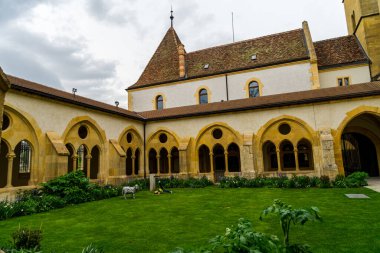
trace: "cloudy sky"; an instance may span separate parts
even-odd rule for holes
[[[288,30],[300,28],[303,20],[308,20],[314,41],[345,35],[347,34],[342,0],[265,0],[132,0],[0,0],[0,32],[0,65],[6,73],[68,91],[74,87],[78,89],[78,94],[111,104],[116,100],[120,101],[120,106],[127,108],[127,94],[125,89],[137,80],[170,25],[170,5],[174,6],[174,26],[188,52],[213,46],[232,42],[231,21],[231,12],[234,12],[235,34],[235,41],[247,39]]]

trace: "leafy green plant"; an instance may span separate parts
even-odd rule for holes
[[[92,244],[91,244],[87,246],[82,250],[82,253],[104,253],[104,250],[103,249],[96,246]]]
[[[346,188],[347,186],[346,179],[344,175],[337,175],[333,181],[332,182],[333,187],[338,188]]]
[[[19,229],[15,231],[12,235],[13,243],[14,248],[18,250],[22,249],[33,250],[39,250],[41,245],[42,236],[42,232],[41,228],[39,229],[35,229],[33,230],[29,228],[23,228],[19,227]]]
[[[366,180],[368,178],[368,174],[365,172],[355,172],[346,177],[346,183],[348,187],[359,187],[368,185],[368,184]]]
[[[322,175],[320,178],[319,187],[322,188],[330,188],[331,186],[330,180],[329,176],[326,175]]]
[[[322,220],[319,214],[319,209],[316,207],[311,207],[310,210],[302,209],[295,209],[290,205],[288,205],[280,200],[276,199],[272,205],[264,209],[260,217],[260,220],[263,220],[263,217],[273,213],[278,215],[280,219],[280,223],[281,227],[284,237],[284,243],[287,248],[291,246],[289,242],[290,229],[292,224],[295,225],[299,224],[303,225],[309,221],[320,221]],[[295,247],[297,246],[292,246]]]

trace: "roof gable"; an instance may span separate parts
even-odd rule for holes
[[[138,80],[135,85],[142,85],[146,83],[159,82],[164,81],[168,79],[179,79],[179,62],[178,45],[182,44],[174,28],[170,27],[157,49],[153,55],[145,69]]]

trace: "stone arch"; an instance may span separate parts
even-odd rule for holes
[[[125,128],[119,136],[118,141],[118,142],[122,148],[127,152],[128,148],[132,148],[133,152],[132,156],[133,164],[132,168],[133,166],[134,172],[130,175],[139,175],[139,173],[143,172],[143,168],[141,167],[143,163],[143,156],[141,152],[142,149],[143,151],[143,140],[137,129],[133,126],[128,126],[130,127]],[[130,143],[127,141],[127,137],[130,133],[132,137],[132,141]]]
[[[287,115],[283,115],[270,120],[260,128],[253,140],[254,145],[251,147],[253,148],[252,152],[257,152],[257,162],[256,166],[258,169],[259,174],[264,172],[266,167],[268,167],[268,161],[265,161],[264,157],[268,158],[269,156],[263,153],[265,148],[265,144],[269,142],[273,143],[276,148],[276,152],[278,153],[278,159],[280,159],[277,164],[278,166],[278,170],[281,171],[282,158],[280,154],[281,150],[280,145],[284,140],[288,140],[292,144],[293,148],[296,148],[299,141],[303,139],[308,140],[311,144],[314,153],[314,147],[318,146],[317,135],[313,128],[309,126],[309,124],[302,120],[296,117]],[[280,133],[279,127],[284,124],[287,124],[290,128],[290,132],[286,134]],[[274,165],[274,161],[271,163]]]
[[[167,129],[161,128],[160,129],[156,131],[147,138],[147,150],[154,148],[159,154],[159,151],[163,148],[167,148],[165,149],[170,150],[174,147],[179,147],[179,139],[177,135],[173,132]],[[160,142],[159,137],[161,134],[165,134],[167,137],[167,141],[164,143]]]
[[[6,130],[2,132],[2,137],[4,142],[8,145],[10,157],[8,158],[14,158],[11,160],[12,164],[11,168],[15,162],[19,158],[15,157],[15,148],[22,140],[26,140],[30,144],[32,148],[31,165],[29,179],[27,184],[35,184],[43,180],[44,171],[44,167],[41,168],[40,164],[42,164],[42,159],[39,154],[43,136],[42,132],[38,124],[34,118],[30,115],[22,110],[5,102],[4,109],[5,114],[9,117],[10,121],[10,125]],[[8,186],[12,186],[9,183]]]
[[[100,170],[103,168],[105,163],[103,154],[106,152],[106,145],[107,141],[105,131],[101,129],[97,122],[91,118],[87,116],[78,116],[80,117],[73,118],[68,124],[62,136],[62,138],[65,144],[69,143],[73,145],[76,157],[73,159],[78,159],[77,153],[80,146],[84,145],[86,149],[85,159],[84,162],[85,166],[83,169],[87,177],[91,177],[91,164],[95,166],[95,162],[91,163],[92,155],[91,157],[91,152],[94,147],[97,147],[99,150],[99,160],[98,165]],[[83,126],[87,129],[87,133],[86,137],[82,138],[79,136],[78,131]],[[100,175],[103,171],[98,171]],[[74,170],[78,169],[75,166]]]
[[[367,142],[375,147],[368,151],[374,151],[373,156],[376,161],[377,165],[372,166],[378,168],[373,170],[374,176],[378,176],[380,173],[380,107],[360,106],[349,112],[347,112],[345,117],[333,133],[334,143],[334,150],[336,163],[340,174],[348,174],[352,172],[345,170],[344,161],[343,145],[342,145],[345,135],[351,133],[357,135],[361,135],[368,139]],[[356,121],[362,121],[359,123]],[[372,175],[372,172],[368,174]]]
[[[67,172],[69,173],[73,171],[74,171],[74,162],[73,160],[75,156],[76,152],[75,147],[70,143],[65,144],[66,147],[69,152],[69,154],[67,158],[67,162],[68,168]]]

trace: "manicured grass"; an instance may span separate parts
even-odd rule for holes
[[[165,194],[158,196],[146,191],[137,193],[136,200],[117,198],[83,204],[32,216],[17,218],[0,222],[0,242],[4,243],[10,239],[10,235],[20,225],[25,226],[38,227],[42,224],[44,238],[42,244],[44,252],[80,252],[83,247],[91,243],[102,246],[107,253],[122,252],[167,252],[179,246],[187,248],[205,244],[211,238],[218,234],[224,233],[226,227],[236,224],[238,219],[242,217],[250,219],[258,231],[275,234],[282,239],[282,235],[277,217],[268,217],[263,221],[259,221],[260,212],[277,198],[296,207],[318,206],[324,219],[323,223],[309,223],[302,227],[291,230],[290,242],[308,243],[314,252],[380,252],[380,194],[367,189],[224,189],[213,187],[202,189],[175,189],[173,195]],[[363,193],[369,195],[371,199],[349,199],[344,196],[345,193]]]

